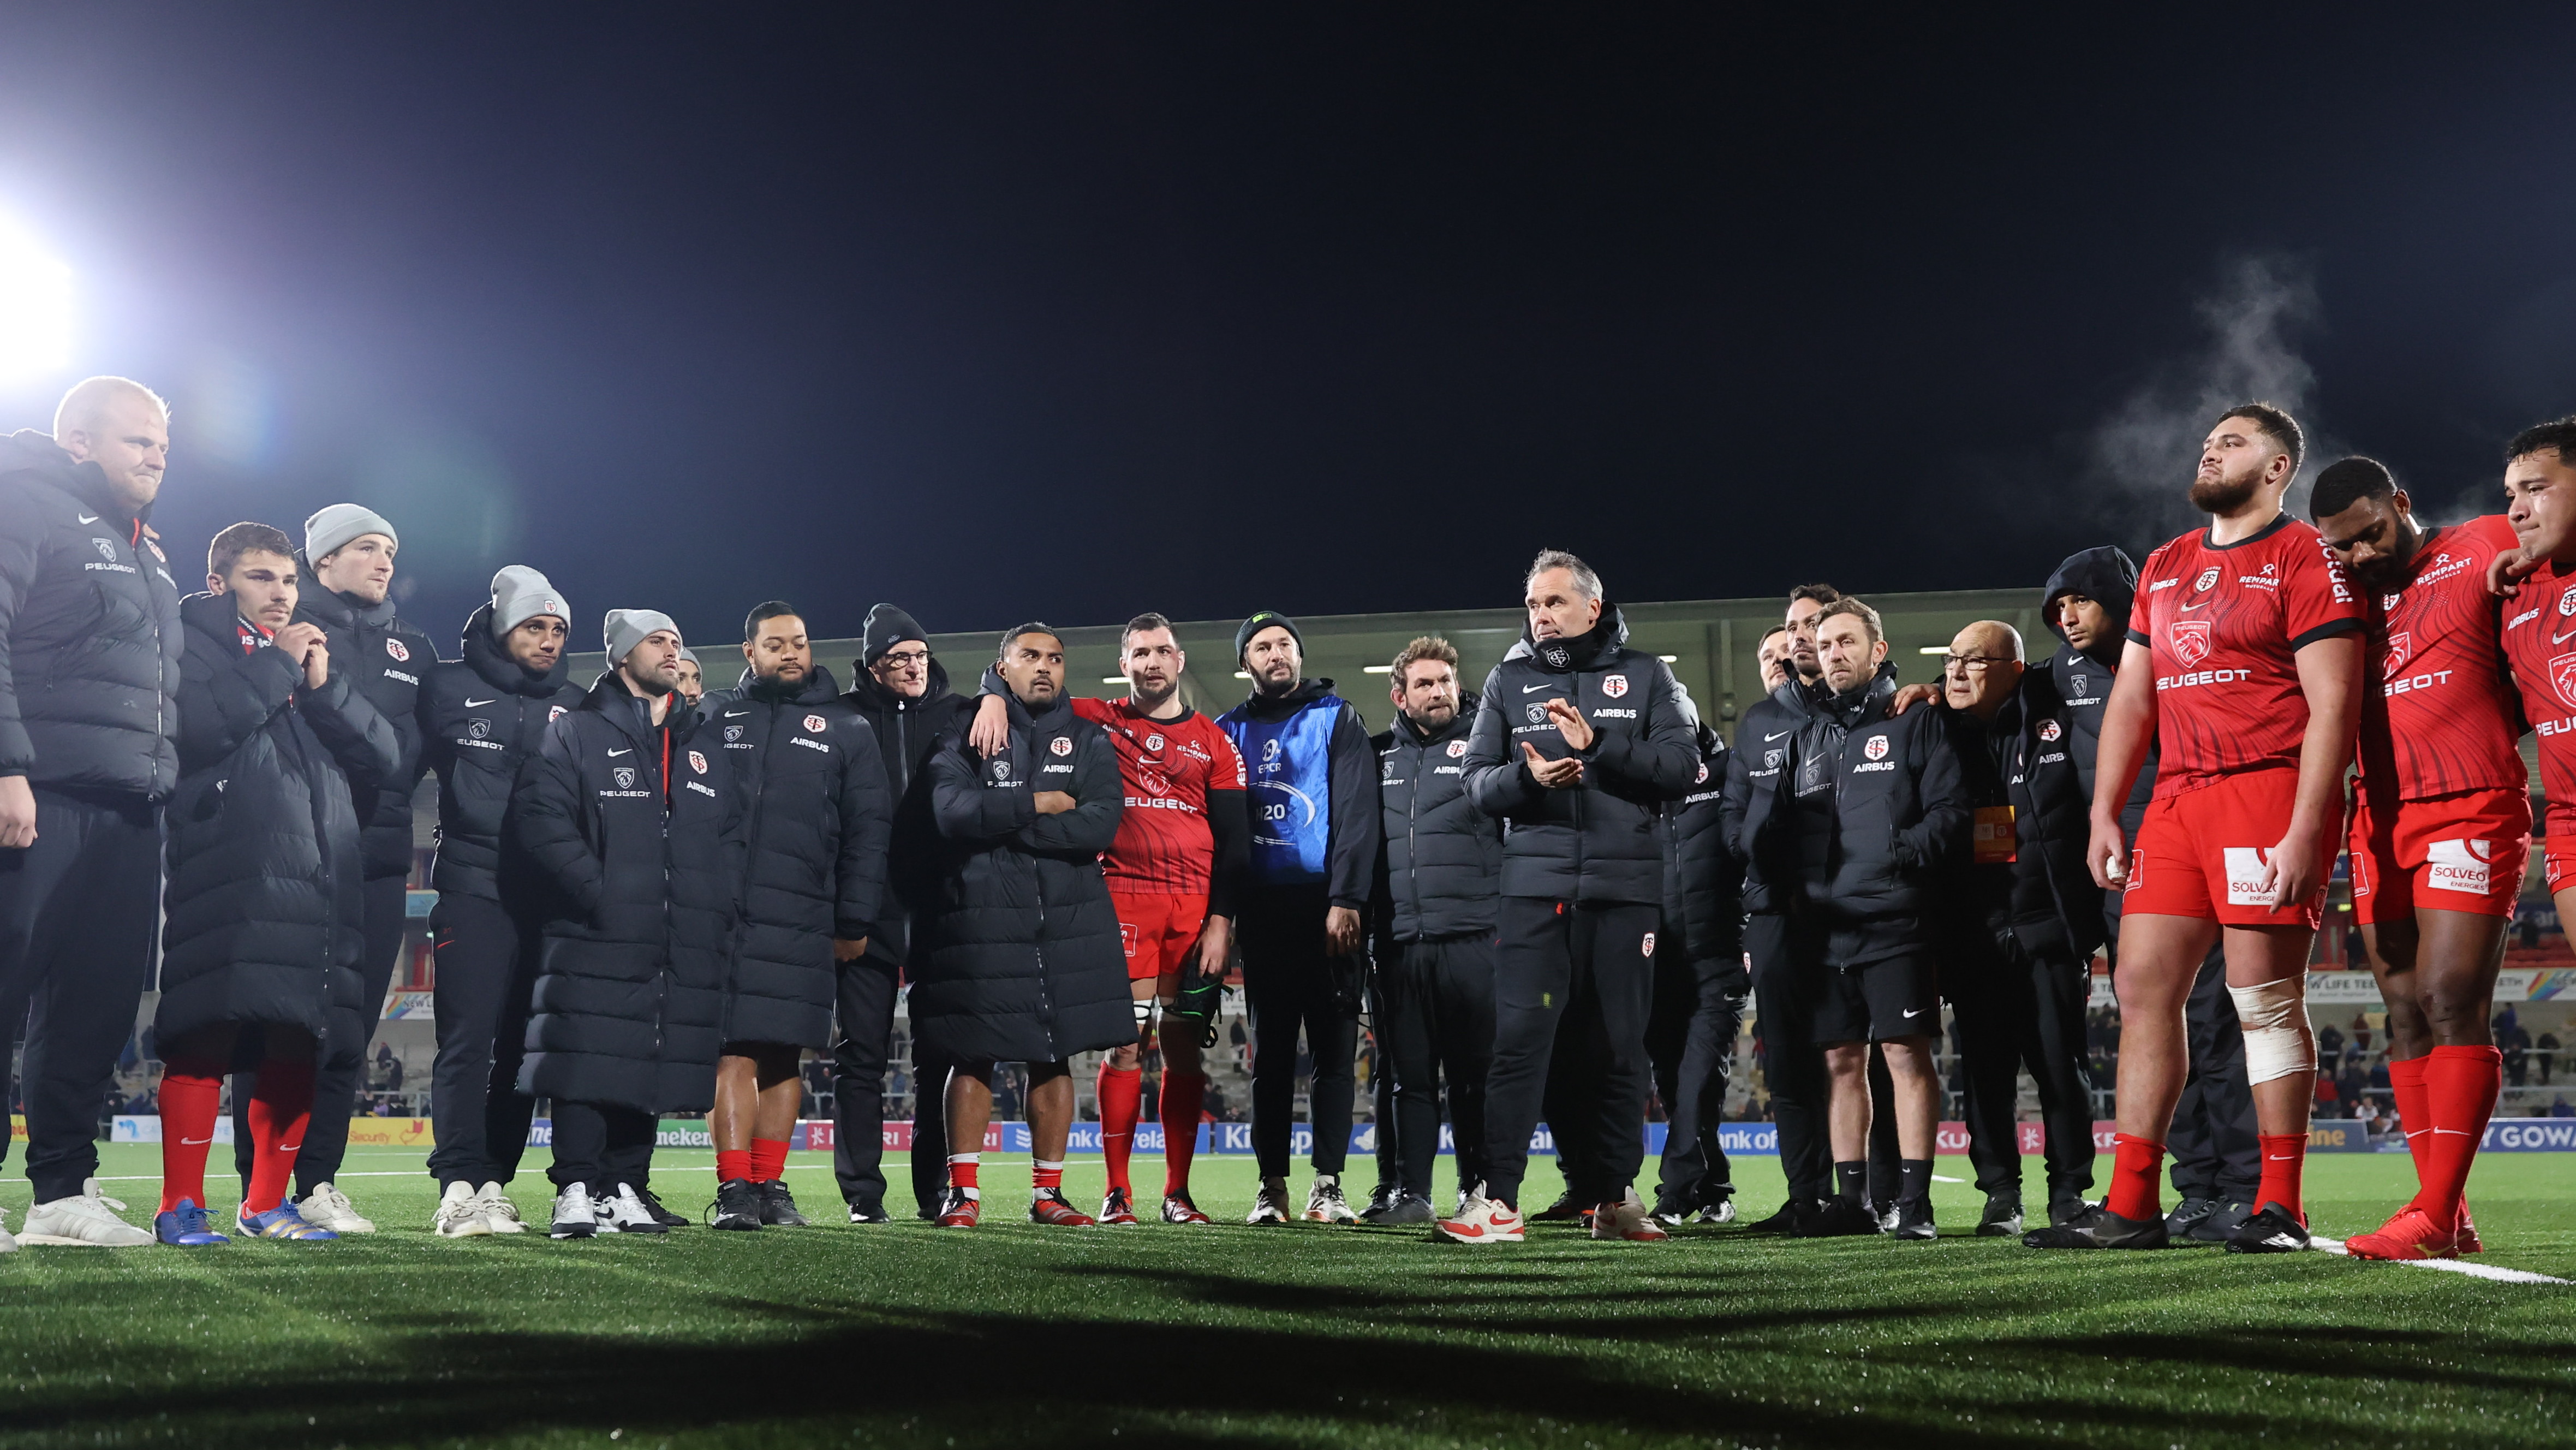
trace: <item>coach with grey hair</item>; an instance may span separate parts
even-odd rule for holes
[[[1569,1013],[1606,1048],[1588,1122],[1569,1124],[1599,1154],[1595,1238],[1645,1242],[1664,1238],[1632,1186],[1643,1161],[1642,1124],[1651,1075],[1645,1042],[1664,871],[1657,821],[1662,806],[1691,790],[1700,766],[1695,710],[1668,668],[1654,655],[1626,647],[1627,626],[1592,569],[1570,553],[1549,549],[1538,554],[1525,579],[1526,633],[1487,678],[1466,758],[1468,790],[1478,809],[1506,822],[1496,969],[1496,1040],[1486,1094],[1486,1181],[1439,1233],[1459,1242],[1517,1242],[1523,1234],[1517,1199],[1561,1021]]]

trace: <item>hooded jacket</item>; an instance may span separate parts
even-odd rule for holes
[[[353,686],[394,726],[402,746],[399,765],[370,799],[358,801],[365,830],[366,875],[370,879],[410,874],[413,863],[412,806],[423,758],[418,697],[424,676],[441,661],[426,635],[398,618],[392,599],[369,605],[323,586],[300,548],[295,555],[301,568],[299,602],[293,619],[322,627],[336,669],[347,669]]]
[[[871,728],[879,749],[893,820],[917,819],[923,830],[907,831],[897,828],[888,850],[903,849],[894,840],[922,841],[928,838],[928,791],[922,769],[944,736],[952,732],[962,736],[971,722],[975,702],[952,693],[945,669],[934,656],[927,667],[927,691],[919,698],[905,697],[880,685],[862,662],[854,662],[855,683],[843,699]],[[875,930],[868,936],[867,957],[901,967],[906,963],[912,908],[890,860],[887,875],[887,897],[879,910]]]
[[[745,810],[740,917],[726,982],[724,1032],[727,1041],[780,1043],[819,1048],[829,1046],[837,975],[833,941],[872,938],[882,906],[892,810],[880,748],[870,724],[844,700],[828,671],[817,665],[806,680],[792,684],[761,680],[747,670],[735,689],[708,694],[701,703],[710,743],[721,747]]]
[[[1668,668],[1654,656],[1626,647],[1627,630],[1617,605],[1606,603],[1593,629],[1581,637],[1535,642],[1526,633],[1488,677],[1467,753],[1468,789],[1479,811],[1506,822],[1502,889],[1505,896],[1657,904],[1663,901],[1663,853],[1657,825],[1663,805],[1692,790],[1701,764],[1694,709]],[[1527,742],[1549,760],[1580,754],[1586,768],[1579,787],[1544,789],[1531,774],[1520,747]],[[1590,748],[1575,753],[1545,714],[1544,704],[1562,697],[1582,712],[1595,732]]]
[[[2077,735],[2068,706],[2058,693],[2052,671],[2026,669],[2019,690],[1983,736],[2013,810],[2015,839],[2010,908],[2011,929],[2029,952],[2053,960],[2080,960],[2090,956],[2106,939],[2102,889],[2093,882],[2087,860],[2090,837],[2090,799],[2073,757]]]
[[[1743,963],[1741,889],[1742,870],[1726,841],[1722,805],[1733,753],[1704,720],[1698,726],[1699,770],[1691,793],[1665,806],[1662,824],[1666,842],[1663,930],[1677,934],[1687,960],[1740,992],[1750,987]]]
[[[360,999],[364,922],[360,829],[352,792],[374,790],[400,763],[395,730],[350,684],[336,657],[321,689],[307,689],[299,662],[265,643],[245,651],[234,598],[197,593],[179,605],[186,637],[178,699],[180,781],[168,813],[168,871],[156,1035],[166,1043],[216,1023],[272,1023],[298,1026],[321,1038],[338,1012],[373,1021]]]
[[[2088,805],[2094,787],[2100,735],[2116,670],[2125,645],[2138,574],[2137,567],[2117,546],[2103,546],[2075,553],[2060,564],[2046,584],[2041,613],[2061,645],[2047,667],[2073,730],[2072,753]],[[2056,605],[2067,594],[2080,594],[2100,602],[2111,626],[2090,652],[2080,651],[2066,641]],[[2126,831],[2133,840],[2152,796],[2157,773],[2157,754],[2151,745],[2121,816]]]
[[[1380,760],[1379,790],[1383,844],[1372,914],[1373,936],[1381,945],[1493,931],[1497,923],[1502,845],[1500,823],[1476,810],[1465,792],[1465,756],[1480,701],[1471,694],[1463,696],[1458,714],[1443,729],[1427,732],[1399,709],[1391,727],[1370,740]]]
[[[176,698],[183,645],[178,589],[158,548],[143,538],[143,518],[115,503],[97,465],[74,462],[49,436],[30,430],[0,438],[0,776],[24,776],[34,785],[165,800],[179,775]]]
[[[1921,706],[1894,717],[1886,713],[1896,689],[1894,665],[1885,663],[1868,683],[1815,703],[1790,739],[1764,832],[1783,849],[1763,852],[1768,880],[1798,880],[1807,903],[1836,923],[1925,919],[1942,913],[1941,889],[1969,859],[1974,814],[1949,711]]]
[[[1777,863],[1766,865],[1753,846],[1763,835],[1778,792],[1774,787],[1790,751],[1787,743],[1806,719],[1815,702],[1813,690],[1794,675],[1774,692],[1749,706],[1738,720],[1735,748],[1728,753],[1726,781],[1719,805],[1721,836],[1742,870],[1741,905],[1748,915],[1793,911],[1803,897],[1794,876],[1774,883],[1768,873]]]
[[[441,784],[438,840],[432,882],[437,891],[502,901],[504,882],[518,880],[523,873],[503,870],[503,822],[519,770],[539,751],[547,725],[579,704],[585,693],[568,679],[568,660],[562,655],[548,672],[532,673],[510,656],[491,632],[492,606],[479,607],[464,625],[460,662],[441,662],[430,669],[420,689],[418,712],[423,768],[435,772]]]
[[[1334,694],[1331,678],[1309,678],[1279,697],[1254,694],[1216,719],[1244,758],[1249,786],[1247,805],[1253,810],[1251,868],[1245,879],[1244,895],[1257,897],[1267,892],[1323,889],[1330,905],[1366,911],[1382,832],[1377,791],[1378,768],[1368,733],[1355,706]],[[1265,749],[1265,745],[1298,734],[1298,716],[1322,726],[1322,748],[1307,759],[1295,748]],[[1319,825],[1322,836],[1320,859],[1311,866],[1303,864],[1303,844]],[[1310,778],[1319,765],[1325,779]]]
[[[924,867],[924,880],[911,891],[915,913],[910,1010],[921,1044],[933,1057],[950,1061],[1053,1061],[1135,1042],[1136,1029],[1121,932],[1098,858],[1115,840],[1124,794],[1114,748],[1098,725],[1079,719],[1065,698],[1033,714],[1016,696],[1007,698],[1011,742],[1005,754],[986,761],[965,744],[963,729],[943,739],[925,768],[930,804],[927,839],[905,842],[905,872]],[[1073,810],[1041,816],[1033,799],[1039,790],[1069,793],[1078,802]]]
[[[663,725],[653,726],[646,705],[612,672],[603,674],[576,707],[547,727],[538,753],[519,774],[504,830],[529,864],[542,941],[518,1086],[527,1095],[623,1106],[650,1113],[702,1111],[713,1105],[725,966],[732,936],[741,851],[742,813],[724,751],[711,748],[699,716],[675,696]]]

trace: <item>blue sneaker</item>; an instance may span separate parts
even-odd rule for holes
[[[195,1247],[228,1244],[228,1237],[211,1229],[209,1210],[190,1199],[182,1198],[174,1209],[157,1213],[155,1220],[155,1233],[160,1243],[182,1247]]]
[[[302,1241],[319,1241],[336,1240],[339,1236],[335,1232],[312,1225],[302,1217],[293,1200],[288,1199],[272,1210],[253,1214],[244,1207],[237,1216],[237,1231],[252,1237]]]

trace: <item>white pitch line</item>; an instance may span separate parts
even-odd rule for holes
[[[2411,1267],[2464,1274],[2495,1282],[2530,1284],[2568,1285],[2576,1281],[2460,1259],[2385,1260]],[[2349,1256],[2345,1241],[2312,1234],[2311,1245],[2323,1252]]]

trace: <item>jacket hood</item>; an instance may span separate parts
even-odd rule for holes
[[[299,611],[308,612],[329,625],[341,628],[353,628],[360,625],[376,628],[390,628],[398,621],[395,603],[390,594],[379,604],[362,604],[321,584],[302,548],[293,553],[299,568]]]
[[[1072,696],[1068,693],[1060,693],[1052,705],[1034,711],[1011,692],[996,671],[988,669],[983,677],[982,688],[985,692],[996,694],[1004,701],[1011,727],[1018,730],[1050,728],[1059,723],[1059,717],[1071,714]]]
[[[941,663],[934,654],[926,670],[928,689],[918,698],[901,696],[877,682],[863,661],[853,661],[854,681],[849,692],[864,709],[881,712],[917,710],[951,693],[950,679]]]
[[[460,645],[463,662],[475,671],[476,675],[495,688],[523,696],[543,697],[560,691],[568,680],[569,654],[559,653],[554,667],[543,673],[532,673],[508,654],[493,637],[490,627],[494,609],[488,602],[475,610],[464,627]]]
[[[1507,651],[1506,658],[1525,658],[1552,672],[1568,672],[1606,660],[1627,643],[1628,631],[1622,612],[1614,602],[1604,601],[1602,613],[1591,630],[1582,635],[1549,640],[1544,649],[1534,640],[1526,623],[1520,640]]]
[[[646,702],[630,692],[613,669],[599,675],[576,708],[596,711],[641,743],[654,732]],[[675,739],[684,739],[697,724],[698,716],[685,700],[675,693],[665,717],[665,726],[673,731]]]
[[[149,520],[150,505],[137,514],[115,501],[108,490],[105,477],[94,464],[74,461],[47,433],[26,428],[0,437],[0,474],[31,471],[103,515],[122,520]]]
[[[1450,724],[1437,732],[1427,732],[1399,709],[1396,713],[1393,729],[1403,738],[1417,745],[1427,745],[1455,738],[1465,738],[1471,733],[1475,714],[1482,704],[1477,693],[1462,691],[1460,708]]]
[[[178,604],[183,626],[218,640],[230,648],[238,645],[238,611],[230,596],[204,592],[184,596]]]
[[[747,666],[733,693],[738,698],[767,702],[811,705],[827,703],[838,698],[842,693],[827,668],[817,663],[804,681],[792,687],[783,687],[775,683],[761,680]]]
[[[2056,618],[2055,603],[2066,594],[2080,594],[2102,603],[2113,625],[2112,661],[2116,660],[2120,635],[2132,609],[2138,575],[2137,565],[2117,546],[2104,546],[2082,551],[2063,560],[2046,583],[2041,612],[2051,632],[2063,641],[2065,636]]]
[[[1249,718],[1268,721],[1282,719],[1305,708],[1333,690],[1335,681],[1325,677],[1301,678],[1295,688],[1283,696],[1267,697],[1256,692],[1249,695],[1241,708]]]

